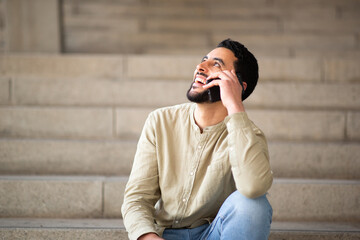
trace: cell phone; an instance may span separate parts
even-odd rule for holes
[[[212,102],[216,102],[221,100],[220,93],[220,87],[218,86],[214,86],[208,89],[209,101]],[[207,84],[214,80],[221,80],[218,78],[214,78],[216,79],[210,79],[206,81],[206,85]]]
[[[220,88],[219,86],[215,86],[208,89],[209,101],[211,102],[215,102],[221,100],[220,93]],[[243,82],[241,78],[240,74],[236,73],[236,75],[242,87],[242,97],[244,94],[244,89]],[[206,81],[206,85],[207,84],[214,80],[221,80],[218,78],[214,78],[216,79],[210,79]]]

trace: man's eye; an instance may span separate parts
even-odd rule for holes
[[[220,64],[216,62],[215,61],[214,66],[219,67],[220,67]]]

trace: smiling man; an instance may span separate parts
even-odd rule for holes
[[[193,80],[187,94],[190,103],[159,109],[149,114],[139,140],[132,170],[126,188],[122,211],[125,225],[131,240],[154,240],[158,239],[175,240],[213,240],[217,239],[234,240],[242,239],[251,240],[264,240],[268,238],[272,216],[272,209],[266,197],[267,192],[271,186],[273,178],[270,166],[267,144],[264,134],[247,116],[243,102],[254,90],[258,79],[258,65],[255,57],[240,43],[228,39],[223,41],[213,50],[204,57],[195,70]]]

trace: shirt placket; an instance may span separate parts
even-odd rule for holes
[[[195,178],[197,172],[201,157],[202,154],[207,142],[207,134],[201,134],[197,143],[194,154],[192,155],[194,156],[192,160],[191,161],[191,167],[188,173],[188,177],[185,178],[184,186],[183,190],[184,189],[179,202],[179,206],[178,211],[176,215],[177,216],[174,220],[173,222],[173,226],[174,228],[179,227],[181,226],[181,222],[186,212],[188,204],[194,184]]]

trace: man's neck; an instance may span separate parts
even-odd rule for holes
[[[215,125],[223,121],[228,114],[227,110],[223,105],[221,101],[219,101],[215,103],[205,103],[197,104],[197,106],[195,110],[194,116],[196,124],[198,125],[201,131],[206,127]]]

